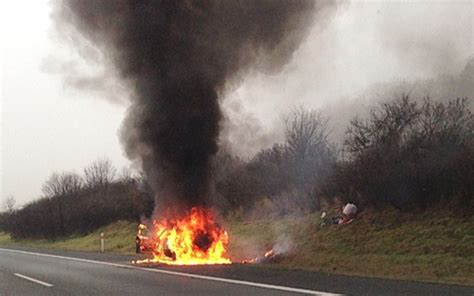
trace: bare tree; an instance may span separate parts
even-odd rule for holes
[[[416,101],[411,100],[405,95],[399,99],[386,103],[381,104],[378,108],[374,108],[370,110],[369,118],[364,120],[359,117],[355,117],[351,122],[346,132],[347,138],[344,143],[346,151],[355,157],[359,156],[368,150],[380,147],[396,149],[406,141],[412,130],[416,126],[420,116],[420,109]]]
[[[8,196],[4,201],[2,205],[2,207],[5,212],[10,214],[14,212],[16,207],[16,199],[13,197],[15,196]]]
[[[56,207],[50,204],[51,214],[52,216],[57,208],[58,215],[59,221],[60,234],[65,236],[65,206],[68,206],[64,202],[63,198],[75,196],[81,190],[83,186],[83,182],[81,177],[77,174],[73,172],[66,172],[59,174],[54,172],[44,184],[43,183],[42,189],[44,196],[50,200],[50,201],[55,203]]]
[[[311,206],[318,210],[320,203],[319,196],[315,196],[316,188],[318,188],[323,180],[328,176],[336,161],[334,148],[327,139],[329,134],[327,125],[328,121],[321,113],[313,110],[306,110],[302,106],[293,110],[286,121],[286,147],[288,155],[285,167],[291,173],[287,175],[293,185],[302,195],[299,200],[306,199],[311,202]]]
[[[290,114],[286,120],[286,127],[285,136],[289,151],[293,155],[300,158],[306,158],[310,155],[312,150],[316,149],[323,145],[327,144],[328,133],[327,128],[328,119],[323,117],[320,112],[312,110],[306,110],[302,107],[298,107]]]
[[[42,191],[45,197],[53,197],[58,196],[73,195],[77,193],[82,189],[83,183],[82,178],[77,174],[73,172],[65,172],[60,174],[58,173],[53,173],[43,185],[42,187]]]
[[[84,177],[85,183],[88,188],[98,188],[107,187],[114,179],[116,174],[116,170],[113,166],[110,160],[105,158],[93,162],[93,163],[84,169]]]
[[[138,182],[141,176],[139,172],[131,167],[127,166],[124,166],[120,171],[120,172],[118,176],[118,181],[122,183],[131,184],[129,183],[134,183]]]

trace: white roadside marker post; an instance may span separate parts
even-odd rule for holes
[[[101,253],[105,252],[105,243],[104,232],[101,232],[100,235],[100,249]]]

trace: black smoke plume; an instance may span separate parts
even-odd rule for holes
[[[269,73],[274,73],[282,68],[308,33],[315,11],[332,4],[307,0],[252,0],[236,1],[226,0],[206,1],[64,0],[57,3],[58,24],[61,29],[78,34],[100,50],[119,78],[132,88],[133,95],[131,105],[121,131],[121,139],[128,157],[140,162],[156,192],[158,207],[206,205],[206,198],[209,194],[210,174],[210,159],[217,152],[220,121],[222,117],[219,102],[226,90],[234,86],[252,69]]]

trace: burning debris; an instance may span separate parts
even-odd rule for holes
[[[280,257],[280,254],[278,254],[273,250],[275,249],[271,249],[267,251],[266,251],[263,256],[256,257],[251,259],[243,260],[242,263],[246,264],[261,263],[265,263],[274,261],[274,259]]]
[[[252,259],[249,261],[247,260],[243,263],[274,263],[278,262],[287,254],[294,248],[294,244],[290,237],[286,235],[282,234],[277,238],[276,242],[271,249],[265,252],[263,256]]]
[[[285,235],[281,235],[277,240],[277,243],[270,249],[263,254],[263,256],[259,256],[252,259],[244,260],[243,259],[242,263],[274,263],[278,262],[283,259],[284,255],[291,251],[293,247],[293,243],[290,238]]]

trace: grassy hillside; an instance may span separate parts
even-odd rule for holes
[[[444,210],[426,212],[420,215],[401,213],[394,210],[385,210],[381,212],[362,212],[352,224],[343,226],[329,224],[324,226],[319,226],[319,215],[315,214],[300,218],[269,219],[265,218],[245,222],[234,220],[226,223],[231,238],[230,251],[232,258],[248,258],[262,253],[277,242],[285,244],[291,250],[278,263],[270,265],[276,268],[280,267],[357,275],[474,285],[474,220],[472,216],[462,217]],[[65,240],[52,242],[46,241],[24,241],[12,242],[7,234],[0,234],[0,244],[25,244],[30,246],[89,251],[97,251],[99,247],[99,233],[104,232],[107,239],[107,251],[121,253],[133,253],[134,247],[135,224],[124,221],[120,221],[82,237],[72,237]]]
[[[440,211],[427,213],[417,216],[413,214],[402,214],[397,211],[386,210],[379,213],[370,212],[362,213],[351,225],[331,225],[319,226],[319,215],[312,215],[302,218],[288,218],[281,220],[262,220],[249,223],[231,223],[230,231],[236,244],[231,246],[233,251],[249,249],[248,240],[270,247],[284,233],[288,233],[294,245],[290,254],[283,258],[280,264],[289,268],[306,269],[334,273],[439,282],[467,284],[474,285],[474,220],[472,216],[464,218],[458,217],[454,214]]]

